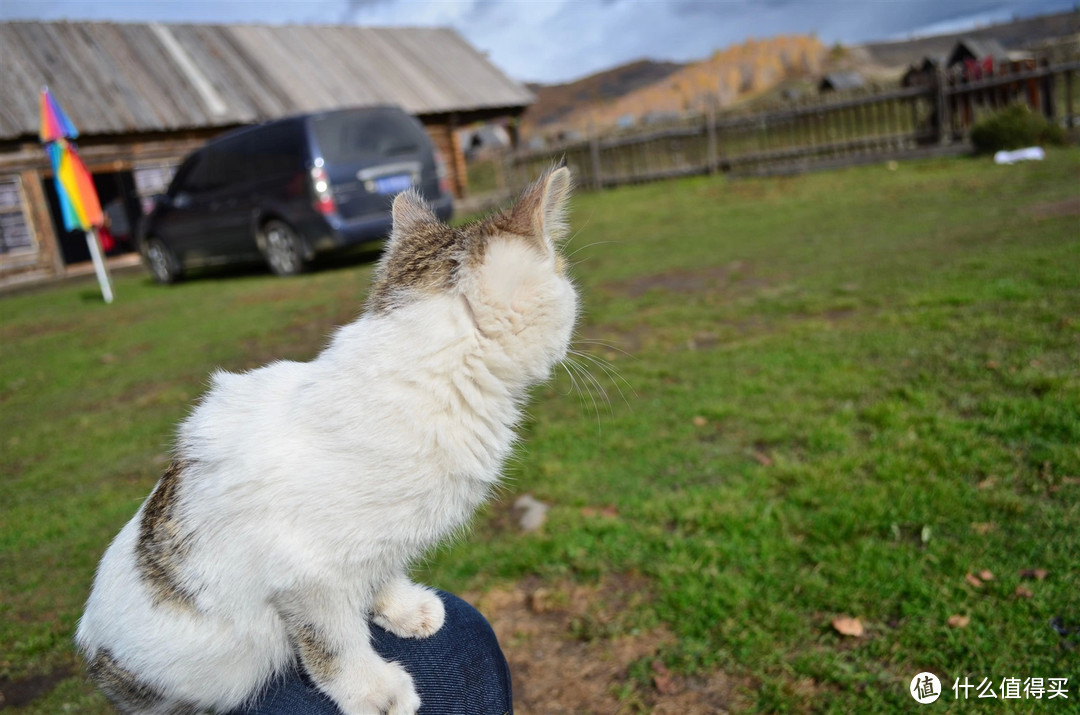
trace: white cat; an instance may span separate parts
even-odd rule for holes
[[[442,225],[414,193],[400,194],[393,203],[394,224],[364,315],[338,331],[327,348],[310,363],[277,362],[241,375],[217,372],[207,395],[180,427],[174,462],[104,555],[75,638],[93,679],[123,712],[169,713],[232,709],[253,697],[268,680],[298,660],[317,684],[346,714],[414,713],[421,704],[408,672],[379,658],[369,643],[368,618],[399,636],[423,638],[439,630],[445,613],[435,593],[407,579],[410,562],[464,526],[498,481],[528,387],[546,378],[567,351],[577,313],[577,298],[558,251],[570,189],[568,169],[549,171],[510,209],[461,229]]]

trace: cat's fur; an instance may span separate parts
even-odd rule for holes
[[[400,194],[393,203],[394,226],[363,316],[338,331],[326,349],[309,363],[279,362],[242,374],[216,373],[209,392],[180,427],[175,459],[142,507],[114,540],[103,558],[75,638],[94,680],[124,712],[169,713],[230,709],[248,700],[270,679],[298,660],[318,685],[347,713],[415,713],[420,703],[410,677],[400,665],[383,661],[369,644],[368,618],[404,638],[435,634],[445,619],[442,603],[433,592],[408,580],[409,563],[442,539],[460,530],[498,481],[528,387],[541,380],[565,357],[577,311],[577,298],[558,251],[571,184],[567,168],[549,171],[510,209],[461,229],[442,225],[414,193]]]

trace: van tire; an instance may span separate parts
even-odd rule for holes
[[[303,241],[295,230],[283,221],[275,219],[269,221],[262,227],[264,256],[271,271],[280,276],[290,276],[300,274],[305,270],[307,263]]]
[[[156,282],[163,285],[168,285],[176,282],[183,276],[183,269],[175,255],[160,239],[152,238],[147,240],[145,244],[144,259],[147,267]]]

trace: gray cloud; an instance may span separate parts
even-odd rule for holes
[[[521,80],[566,81],[625,62],[643,58],[684,61],[703,57],[721,47],[750,38],[786,33],[816,33],[825,43],[847,43],[898,38],[930,29],[958,30],[974,24],[1072,9],[1074,0],[670,0],[465,0],[305,0],[190,0],[180,3],[150,3],[125,0],[0,0],[0,18],[87,19],[128,21],[318,23],[351,22],[376,25],[451,25],[509,74]]]

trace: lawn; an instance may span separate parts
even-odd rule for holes
[[[595,381],[565,372],[537,390],[503,494],[479,515],[470,534],[430,555],[417,577],[497,609],[500,594],[531,593],[529,617],[543,618],[562,645],[550,652],[615,658],[598,705],[566,702],[567,711],[680,711],[679,706],[771,712],[890,712],[914,706],[908,683],[921,670],[940,676],[946,704],[956,707],[953,682],[1003,678],[1068,678],[1069,700],[996,700],[994,710],[1067,712],[1080,698],[1080,149],[1053,151],[1045,162],[998,168],[983,158],[927,161],[776,179],[691,178],[578,196],[574,205],[573,271],[586,302],[578,348]],[[27,713],[108,712],[83,678],[70,642],[96,561],[161,473],[173,431],[216,367],[242,371],[276,358],[309,359],[334,327],[358,314],[371,276],[371,260],[354,260],[291,280],[252,273],[192,280],[164,289],[135,274],[116,279],[117,303],[103,306],[89,282],[0,298],[0,692]],[[551,505],[544,527],[528,534],[518,530],[510,505],[525,492]],[[498,630],[518,675],[542,630]],[[544,712],[536,686],[520,681],[522,712]],[[862,636],[842,636],[832,623],[843,616],[860,620]]]

